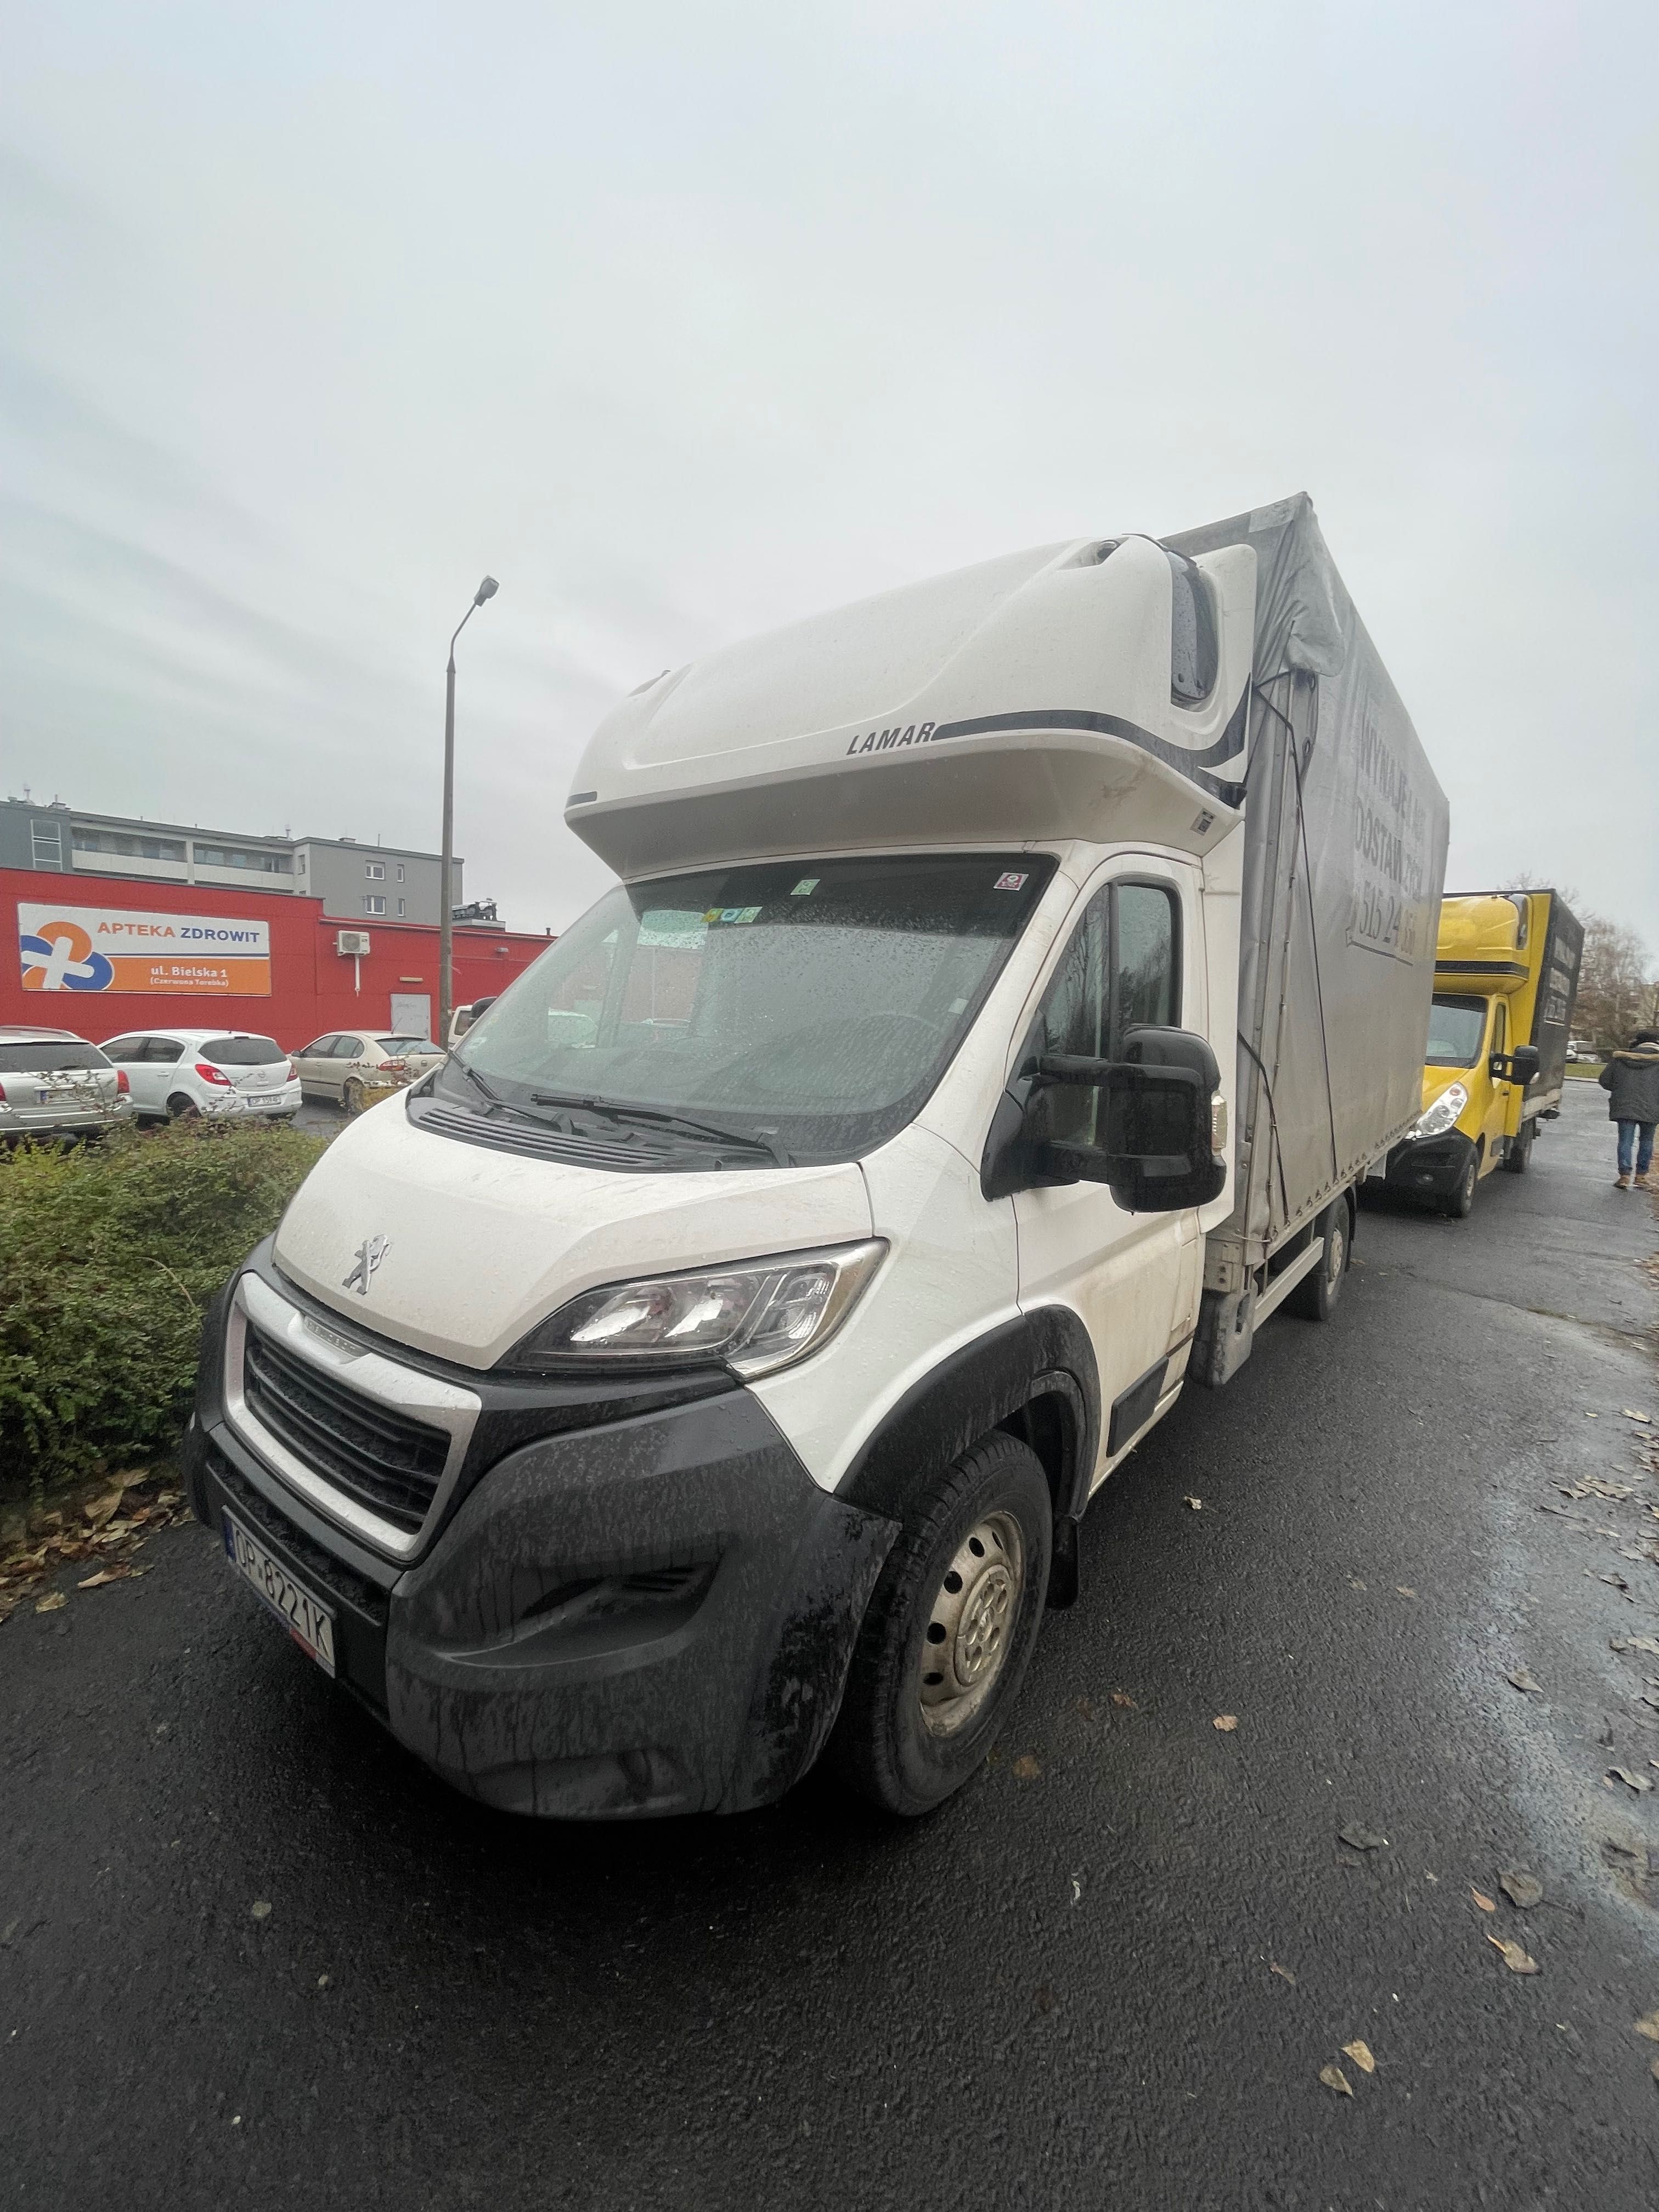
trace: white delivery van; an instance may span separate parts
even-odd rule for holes
[[[742,1808],[777,1797],[825,1751],[852,1784],[896,1813],[925,1811],[981,1764],[1028,1663],[1045,1608],[1078,1595],[1078,1524],[1094,1492],[1192,1379],[1224,1382],[1279,1303],[1322,1318],[1342,1287],[1356,1188],[1418,1114],[1448,824],[1444,801],[1301,498],[1177,538],[1087,539],[989,562],[722,651],[644,687],[608,716],[585,753],[566,818],[622,880],[483,1013],[443,1066],[341,1134],[210,1315],[186,1454],[194,1504],[262,1602],[433,1769],[493,1806],[568,1818]]]

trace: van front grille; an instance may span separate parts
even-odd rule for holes
[[[245,1340],[243,1395],[251,1414],[312,1470],[359,1504],[408,1534],[418,1533],[430,1509],[451,1449],[449,1433],[369,1400],[292,1353],[286,1346],[250,1325]]]

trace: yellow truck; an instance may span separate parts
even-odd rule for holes
[[[1382,1175],[1389,1186],[1458,1218],[1469,1214],[1479,1180],[1499,1167],[1523,1174],[1540,1123],[1559,1115],[1583,945],[1583,930],[1557,891],[1529,890],[1446,896],[1441,904],[1421,1114],[1413,1127],[1389,1154]]]

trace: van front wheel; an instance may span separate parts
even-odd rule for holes
[[[979,1441],[920,1492],[908,1513],[862,1624],[828,1757],[848,1785],[890,1813],[911,1817],[928,1811],[963,1785],[983,1763],[1024,1676],[1042,1622],[1051,1559],[1053,1506],[1042,1467],[1027,1446],[1000,1431]]]

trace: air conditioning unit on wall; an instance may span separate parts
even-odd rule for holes
[[[343,957],[362,957],[369,955],[371,948],[371,934],[366,931],[343,929],[337,932],[337,952]]]

